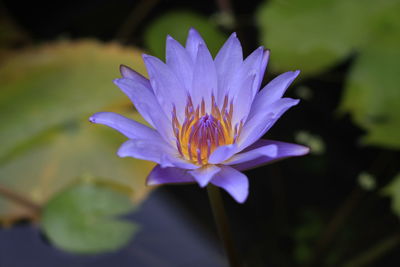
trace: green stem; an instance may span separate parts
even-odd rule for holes
[[[242,265],[240,259],[239,261],[238,253],[234,245],[233,239],[231,234],[227,216],[226,216],[220,191],[220,189],[213,185],[209,184],[207,187],[210,203],[214,217],[215,222],[217,227],[219,236],[224,246],[225,252],[227,254],[230,266],[233,267],[241,267]]]

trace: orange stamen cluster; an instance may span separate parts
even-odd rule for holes
[[[242,121],[232,126],[233,105],[232,100],[229,104],[228,96],[225,96],[223,104],[220,109],[217,105],[214,96],[211,97],[211,110],[210,114],[206,112],[206,106],[203,98],[201,102],[195,109],[190,95],[188,96],[185,111],[185,118],[182,124],[178,121],[175,107],[173,108],[172,117],[172,125],[176,139],[176,146],[181,156],[185,159],[199,165],[207,165],[210,154],[218,147],[235,143],[239,135],[243,125]]]

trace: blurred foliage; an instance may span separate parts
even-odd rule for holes
[[[399,69],[400,49],[400,18],[399,20],[399,26],[397,35],[388,35],[380,37],[362,49],[360,54],[356,59],[351,69],[349,74],[343,99],[340,107],[342,111],[346,111],[351,113],[354,120],[357,124],[367,131],[367,135],[364,137],[363,142],[388,148],[400,148],[400,86],[400,73]],[[400,7],[397,12],[400,14]]]
[[[217,29],[216,23],[206,17],[187,11],[177,11],[173,12],[167,13],[159,17],[150,24],[147,29],[144,36],[146,46],[154,56],[156,56],[162,59],[165,58],[165,43],[166,37],[168,34],[185,46],[188,30],[192,27],[199,31],[206,43],[212,55],[215,55],[226,40],[226,36]]]
[[[125,244],[131,239],[132,235],[137,229],[136,225],[117,217],[132,211],[133,207],[129,197],[108,187],[102,186],[92,182],[75,185],[59,193],[46,204],[43,211],[41,223],[43,230],[52,243],[66,251],[77,253],[97,253],[111,251],[118,249]]]
[[[317,135],[312,134],[307,131],[298,131],[295,136],[296,142],[306,145],[310,148],[310,153],[317,155],[320,155],[325,153],[325,144],[321,137]]]
[[[391,183],[386,186],[382,191],[383,195],[387,196],[391,198],[391,206],[392,210],[396,215],[400,217],[400,173],[394,177],[394,178],[391,182]]]
[[[0,119],[2,123],[0,127],[0,183],[38,204],[44,204],[51,197],[55,198],[47,205],[45,226],[51,233],[50,239],[63,248],[72,251],[90,251],[112,249],[125,242],[120,236],[127,238],[127,232],[132,231],[131,227],[124,226],[124,233],[115,232],[115,240],[108,245],[102,244],[91,237],[94,233],[88,233],[88,239],[93,245],[82,242],[82,246],[64,239],[67,230],[69,235],[76,230],[75,237],[86,225],[66,220],[65,225],[51,219],[55,217],[66,218],[63,209],[74,210],[77,204],[67,199],[76,195],[78,201],[85,201],[83,208],[97,208],[90,205],[99,201],[98,195],[111,205],[103,207],[110,215],[125,211],[127,205],[117,196],[114,202],[107,200],[118,193],[105,193],[103,187],[96,193],[97,187],[72,190],[58,197],[53,195],[72,183],[79,177],[103,177],[114,187],[126,187],[131,199],[138,202],[151,190],[145,186],[145,178],[155,164],[132,159],[121,159],[116,156],[117,147],[127,138],[116,132],[101,126],[95,127],[88,122],[88,116],[97,111],[113,111],[124,114],[142,122],[142,118],[133,110],[132,105],[126,96],[112,83],[113,79],[119,77],[118,68],[119,64],[129,65],[140,72],[144,73],[144,68],[141,58],[141,52],[133,48],[126,48],[116,44],[104,44],[94,41],[86,40],[77,42],[63,41],[44,45],[15,52],[0,64]],[[30,216],[30,211],[20,206],[0,197],[0,219],[7,221]],[[92,231],[103,230],[102,227],[112,227],[119,223],[100,225]],[[86,196],[80,196],[81,190],[91,192]],[[100,238],[107,238],[107,234],[97,233]],[[61,203],[63,208],[55,208]]]
[[[278,72],[294,69],[301,69],[303,76],[318,74],[341,62],[355,52],[357,53],[345,86],[345,92],[339,110],[349,112],[354,120],[359,126],[367,131],[367,136],[362,140],[366,143],[391,148],[400,148],[400,109],[398,104],[400,100],[400,77],[398,67],[400,36],[400,2],[395,0],[374,1],[370,0],[340,0],[336,1],[322,0],[315,1],[311,0],[304,1],[296,0],[273,0],[265,3],[258,13],[258,21],[261,31],[261,39],[272,52],[271,66]]]
[[[301,214],[301,222],[295,230],[293,238],[295,243],[294,252],[293,256],[297,263],[301,265],[310,263],[314,252],[314,244],[316,240],[320,234],[323,228],[323,223],[318,213],[310,209],[306,209]]]
[[[367,191],[371,191],[375,189],[376,187],[376,178],[371,174],[367,172],[363,172],[359,174],[358,179],[358,183],[361,188]]]

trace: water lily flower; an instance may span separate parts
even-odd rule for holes
[[[249,193],[249,180],[241,171],[288,157],[305,155],[310,149],[300,145],[276,141],[260,139],[289,108],[297,104],[299,100],[282,97],[286,89],[298,75],[300,71],[291,71],[278,76],[261,90],[260,88],[269,57],[269,51],[260,46],[244,60],[241,45],[235,33],[231,35],[213,59],[203,39],[195,29],[190,29],[185,47],[168,35],[166,42],[166,63],[151,55],[142,55],[149,75],[148,79],[126,66],[121,66],[120,70],[123,77],[115,80],[115,84],[130,98],[137,110],[152,127],[149,127],[115,113],[107,112],[96,113],[89,120],[94,123],[104,124],[117,130],[129,138],[119,149],[117,154],[121,157],[129,157],[152,161],[158,164],[151,172],[146,180],[148,185],[195,182],[203,187],[210,183],[227,191],[238,202],[243,204]]]

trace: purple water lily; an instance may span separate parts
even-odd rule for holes
[[[166,46],[166,64],[154,56],[142,55],[150,78],[149,80],[126,66],[121,66],[122,78],[113,81],[130,98],[137,110],[153,128],[149,127],[117,114],[109,112],[96,113],[90,118],[90,122],[104,124],[117,130],[129,138],[118,150],[119,157],[131,157],[159,163],[147,177],[147,185],[174,183],[196,182],[202,187],[211,183],[226,190],[237,202],[242,203],[246,200],[249,190],[248,178],[241,171],[274,161],[293,156],[299,156],[308,153],[309,149],[300,145],[260,139],[289,108],[297,104],[299,100],[282,97],[288,86],[298,76],[299,71],[287,72],[277,77],[259,91],[269,56],[269,51],[260,47],[243,60],[241,45],[234,32],[213,59],[204,41],[196,30],[190,29],[185,47],[168,35]]]

